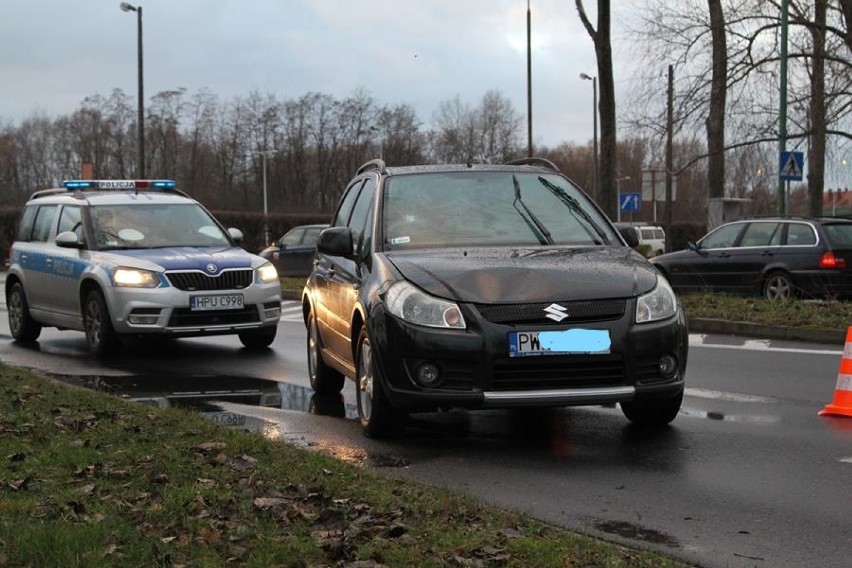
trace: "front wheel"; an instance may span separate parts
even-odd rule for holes
[[[673,421],[679,412],[682,403],[683,393],[674,397],[663,399],[657,399],[642,401],[638,401],[624,402],[620,403],[622,411],[626,418],[636,425],[643,427],[661,427],[666,425]]]
[[[91,352],[98,356],[109,356],[120,350],[121,344],[120,339],[113,326],[106,302],[100,290],[91,290],[86,297],[84,315],[84,325],[87,342]]]
[[[7,297],[8,320],[11,334],[15,341],[24,343],[35,341],[39,336],[41,332],[42,326],[31,317],[25,293],[21,282],[15,282],[12,286]]]
[[[270,326],[254,330],[241,332],[238,335],[240,340],[245,347],[249,349],[264,349],[270,346],[273,342],[277,333],[277,326]]]
[[[402,433],[404,426],[406,414],[393,407],[384,392],[381,378],[373,354],[372,346],[365,326],[360,333],[357,346],[356,377],[357,408],[362,428],[366,435],[378,438]]]
[[[763,288],[763,296],[767,299],[772,301],[779,300],[786,300],[792,298],[794,294],[794,286],[791,278],[786,272],[776,271],[770,273],[765,280]]]

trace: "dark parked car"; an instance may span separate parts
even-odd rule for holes
[[[329,225],[323,224],[298,226],[290,230],[274,244],[260,251],[259,255],[273,263],[280,276],[298,277],[310,275],[312,263],[316,247],[317,238],[320,232]]]
[[[347,376],[355,381],[360,422],[367,436],[401,433],[407,413],[453,408],[545,407],[620,403],[626,418],[641,425],[665,425],[677,416],[682,401],[688,344],[685,317],[669,284],[643,256],[628,247],[615,228],[586,194],[545,160],[530,158],[504,165],[457,165],[388,167],[379,159],[363,164],[344,192],[330,228],[319,234],[317,262],[303,292],[310,382],[316,393],[339,393]]]
[[[711,291],[763,296],[772,300],[789,298],[793,296],[812,297],[852,297],[852,219],[775,216],[742,219],[722,225],[709,233],[696,243],[690,243],[688,249],[662,255],[651,259],[677,291]]]

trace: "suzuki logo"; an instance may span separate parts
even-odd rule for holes
[[[570,316],[567,312],[567,308],[555,303],[554,303],[543,310],[547,313],[547,318],[551,319],[557,322],[560,322]]]
[[[206,265],[206,269],[208,273],[213,274],[217,273],[217,266],[211,263]]]

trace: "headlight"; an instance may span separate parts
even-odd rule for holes
[[[267,263],[261,266],[257,270],[257,275],[260,282],[264,283],[268,283],[278,281],[278,274],[276,268],[272,264],[267,262]]]
[[[391,286],[386,295],[386,304],[390,313],[401,319],[413,324],[433,327],[459,329],[465,329],[466,325],[459,307],[455,303],[434,297],[423,292],[408,282],[402,281]]]
[[[645,323],[665,319],[671,317],[676,313],[677,307],[677,301],[674,292],[665,278],[661,276],[657,276],[657,286],[650,292],[637,298],[636,315],[636,323]]]
[[[151,271],[131,268],[119,267],[114,270],[113,275],[113,280],[116,286],[123,287],[152,288],[159,286],[159,280],[155,272]]]

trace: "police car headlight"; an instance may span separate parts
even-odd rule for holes
[[[269,283],[278,281],[278,275],[277,271],[274,266],[270,263],[266,263],[257,269],[257,275],[260,282],[265,283]]]
[[[657,286],[650,292],[637,298],[636,315],[636,323],[644,323],[656,321],[671,317],[676,313],[677,307],[677,301],[674,292],[664,277],[657,276]]]
[[[154,288],[159,285],[159,280],[154,272],[146,270],[120,267],[115,269],[113,275],[113,279],[116,286],[123,287]]]
[[[431,296],[418,289],[406,281],[396,283],[390,287],[386,295],[386,304],[389,312],[399,318],[414,324],[432,327],[460,329],[465,329],[466,325],[460,309],[455,303]]]

